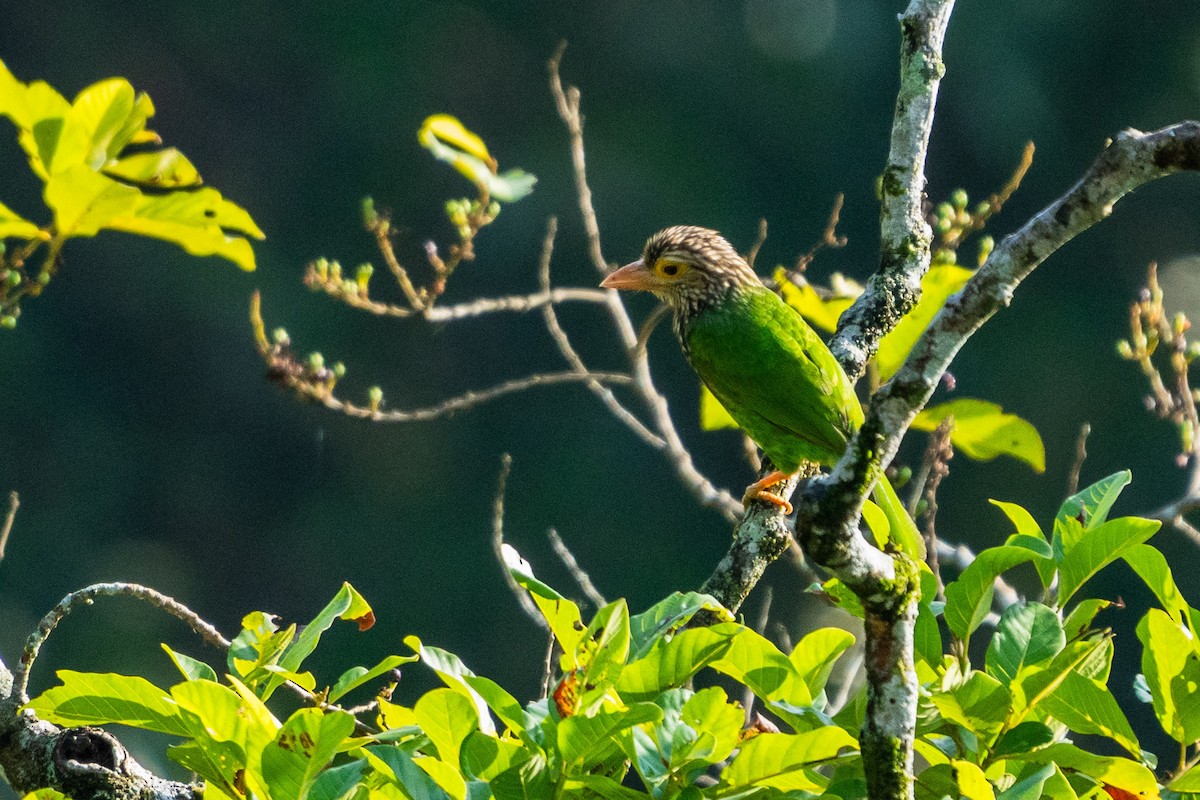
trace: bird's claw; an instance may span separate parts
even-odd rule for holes
[[[747,508],[752,501],[763,501],[781,508],[785,516],[793,514],[793,507],[790,502],[778,494],[767,490],[767,488],[775,485],[788,478],[788,474],[776,471],[755,482],[748,487],[743,497],[743,506]]]

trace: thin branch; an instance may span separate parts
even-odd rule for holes
[[[23,703],[28,701],[27,690],[30,671],[39,654],[41,648],[62,619],[79,606],[92,605],[97,597],[129,596],[152,605],[183,621],[207,643],[221,650],[228,650],[230,643],[210,624],[189,608],[173,598],[147,587],[131,583],[116,582],[95,584],[68,594],[49,612],[45,615],[28,638],[17,669],[13,674],[16,695]]]
[[[539,309],[553,304],[567,302],[607,303],[606,293],[600,289],[573,287],[546,289],[533,293],[491,298],[482,298],[454,305],[432,307],[426,310],[373,300],[361,294],[350,295],[343,292],[341,284],[326,283],[321,285],[321,290],[353,307],[375,315],[400,318],[419,317],[433,323],[451,322],[498,312],[526,312]]]
[[[573,554],[563,541],[555,529],[551,528],[546,532],[552,547],[577,584],[592,604],[598,609],[607,605],[607,601],[594,584],[587,573],[579,565]]]
[[[568,128],[571,144],[571,154],[580,209],[588,241],[588,251],[594,266],[601,275],[607,274],[609,267],[602,253],[599,227],[592,201],[592,194],[586,179],[586,162],[583,135],[583,118],[580,112],[581,95],[575,86],[563,87],[560,75],[560,65],[567,46],[563,40],[548,63],[551,90],[559,116]]]
[[[539,697],[544,698],[549,697],[551,683],[553,675],[553,657],[555,652],[556,640],[554,633],[547,628],[547,646],[543,662],[543,671],[541,685],[541,690]]]
[[[666,444],[662,438],[650,430],[630,411],[619,401],[610,389],[597,380],[585,380],[586,387],[596,395],[610,412],[638,436],[655,448],[661,448]],[[551,302],[542,306],[543,319],[548,332],[566,361],[575,373],[591,375],[591,371],[585,364],[571,343],[569,337],[559,322],[554,306]],[[557,218],[551,217],[548,221],[538,270],[540,286],[543,294],[551,292],[550,270],[557,227]]]
[[[843,248],[848,242],[846,235],[839,236],[836,231],[844,201],[844,193],[839,193],[836,197],[825,228],[820,239],[805,253],[798,257],[793,267],[793,273],[804,273],[815,258],[817,253],[824,248]]]
[[[512,457],[506,453],[501,456],[501,467],[497,479],[497,486],[493,503],[492,542],[494,553],[506,583],[516,598],[521,609],[536,625],[544,630],[549,630],[548,624],[524,589],[519,586],[508,570],[503,550],[504,540],[504,520],[506,487],[512,464]]]
[[[929,466],[927,483],[924,490],[924,498],[926,502],[924,517],[928,564],[937,581],[937,600],[944,600],[944,583],[941,575],[938,557],[938,538],[936,533],[937,493],[942,481],[949,473],[949,463],[954,454],[951,438],[954,427],[954,417],[950,416],[941,422],[931,438],[925,459]]]
[[[1086,443],[1091,431],[1090,423],[1085,422],[1081,425],[1076,442],[1075,455],[1068,476],[1066,496],[1071,496],[1077,493],[1083,464],[1087,457]]]
[[[758,255],[767,238],[768,232],[768,221],[762,217],[759,221],[755,240],[747,252],[744,257],[748,265],[753,268]]]
[[[1,525],[0,523],[0,561],[5,557],[6,546],[10,535],[17,511],[20,505],[18,493],[15,490],[10,492],[9,499],[9,508]]]

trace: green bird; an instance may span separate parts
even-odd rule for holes
[[[673,313],[674,331],[691,366],[740,427],[768,456],[777,469],[748,487],[743,501],[765,500],[792,512],[789,502],[767,490],[797,472],[805,461],[830,466],[841,457],[851,436],[865,419],[854,388],[838,361],[799,313],[763,284],[744,258],[716,231],[690,226],[675,226],[651,235],[640,259],[613,272],[600,285],[606,288],[650,291],[664,301]],[[872,494],[888,521],[891,540],[910,556],[924,557],[924,542],[886,476],[881,476]]]

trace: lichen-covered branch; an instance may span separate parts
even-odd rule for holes
[[[939,86],[944,70],[942,46],[954,0],[914,0],[900,18],[901,30],[900,86],[895,109],[888,160],[880,180],[881,214],[881,261],[879,270],[869,279],[863,296],[841,316],[837,332],[828,345],[853,381],[862,376],[881,339],[915,304],[920,294],[920,280],[929,267],[931,232],[924,218],[925,164]]]

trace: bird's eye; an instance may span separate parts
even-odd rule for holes
[[[658,274],[664,277],[673,278],[681,274],[685,269],[684,265],[674,261],[661,261],[656,264],[656,270]]]

